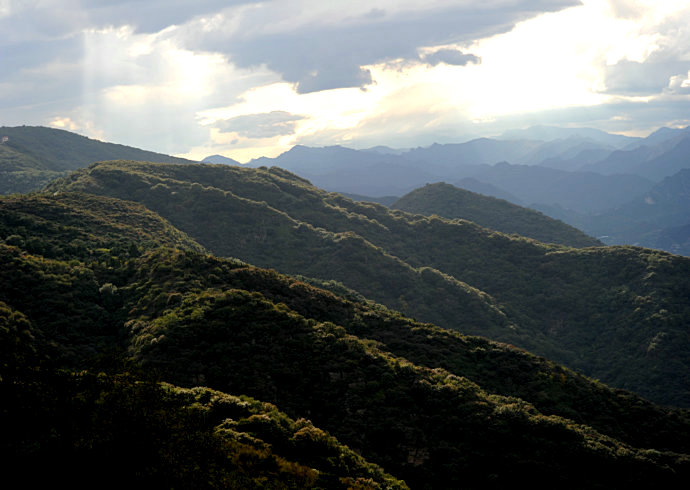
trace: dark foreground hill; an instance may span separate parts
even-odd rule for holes
[[[690,259],[661,252],[631,247],[601,247],[574,249],[502,234],[467,221],[412,215],[370,203],[356,203],[340,195],[321,191],[299,177],[277,168],[252,169],[212,165],[162,165],[128,162],[112,162],[93,165],[50,187],[51,192],[74,190],[101,194],[142,203],[191,236],[211,252],[293,274],[301,274],[327,281],[336,280],[365,296],[418,319],[469,334],[480,335],[510,343],[548,357],[612,385],[635,391],[661,403],[690,407],[690,341],[686,333],[690,316]]]
[[[94,140],[68,131],[53,128],[22,126],[20,127],[0,127],[0,194],[22,193],[40,189],[50,181],[73,170],[84,167],[97,161],[121,159],[158,162],[191,163],[187,160],[127,146]]]
[[[445,218],[454,219],[459,218],[474,222],[482,226],[508,234],[515,234],[535,239],[547,243],[554,243],[576,247],[584,247],[602,245],[602,243],[571,226],[533,210],[516,205],[504,200],[475,193],[444,183],[426,185],[409,193],[390,205],[394,209],[429,216],[435,214]]]
[[[206,255],[182,234],[141,207],[107,198],[71,194],[0,200],[23,222],[22,246],[0,243],[0,346],[4,355],[0,369],[2,452],[9,476],[20,475],[28,485],[44,480],[85,484],[108,477],[107,484],[145,484],[157,487],[214,488],[404,488],[401,478],[412,488],[503,488],[528,485],[537,488],[622,488],[651,486],[682,488],[690,472],[690,414],[685,410],[658,407],[631,393],[610,388],[516,348],[422,324],[366,301],[348,299],[280,274],[233,260]],[[102,237],[95,248],[71,250],[68,243],[92,233]],[[136,232],[143,219],[158,228],[141,238]],[[275,405],[212,390],[248,395]],[[77,204],[88,199],[90,214]],[[26,472],[38,466],[46,472]],[[107,231],[121,229],[120,237]],[[178,248],[160,247],[173,242]]]

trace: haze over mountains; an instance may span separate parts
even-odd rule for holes
[[[641,229],[641,234],[621,232],[613,222],[608,227],[599,215],[616,215],[650,192],[666,178],[683,178],[678,172],[690,166],[690,129],[661,128],[645,138],[621,136],[587,128],[538,127],[511,131],[496,139],[482,138],[459,144],[436,144],[423,148],[395,150],[384,147],[358,150],[336,146],[320,148],[297,146],[275,158],[258,158],[247,163],[249,167],[279,166],[306,178],[316,185],[328,190],[366,197],[399,196],[430,183],[443,182],[533,208],[581,229],[611,244],[635,244],[663,248],[676,253],[689,254],[688,237],[682,231],[690,221],[690,212],[654,223],[649,221],[630,223],[627,230]],[[664,215],[663,206],[658,204],[656,214]],[[651,236],[665,236],[663,241]]]
[[[461,188],[532,208],[576,227],[608,244],[629,244],[658,248],[680,254],[690,255],[690,237],[687,233],[690,217],[686,207],[687,195],[681,183],[687,177],[680,171],[688,167],[690,129],[662,128],[645,138],[633,138],[585,128],[538,127],[504,133],[499,139],[483,138],[459,144],[438,144],[423,148],[397,150],[382,146],[361,150],[338,147],[315,148],[298,146],[276,158],[260,158],[248,163],[249,167],[277,165],[303,176],[319,187],[344,193],[359,200],[380,202],[389,205],[405,194],[428,183],[446,182]],[[0,149],[0,193],[25,192],[38,189],[51,180],[95,161],[115,159],[190,163],[185,160],[121,145],[100,142],[61,130],[37,127],[4,127]],[[205,159],[210,162],[237,165],[235,160],[217,155]],[[678,184],[669,187],[664,179]]]

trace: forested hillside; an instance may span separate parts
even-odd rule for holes
[[[607,387],[560,366],[510,346],[422,324],[351,294],[346,298],[270,270],[208,255],[194,241],[143,207],[111,198],[74,194],[2,198],[3,231],[0,235],[0,345],[4,352],[0,385],[5,402],[0,412],[2,454],[11,475],[23,473],[26,484],[67,481],[86,484],[93,476],[114,473],[111,483],[207,488],[324,488],[493,488],[525,484],[538,488],[572,488],[650,486],[681,488],[690,473],[690,414],[685,410],[658,407],[631,393]],[[29,464],[51,471],[24,474]],[[4,232],[20,229],[9,242]],[[136,232],[146,223],[147,233]]]
[[[665,253],[630,247],[616,247],[575,249],[502,234],[466,221],[412,215],[369,203],[356,203],[340,195],[321,191],[299,177],[277,168],[250,169],[215,165],[171,165],[125,162],[96,164],[50,186],[50,192],[85,191],[139,202],[160,214],[211,252],[291,274],[301,274],[326,281],[335,280],[373,300],[421,320],[469,334],[482,335],[531,350],[617,387],[630,389],[661,403],[690,407],[690,343],[687,336],[687,319],[690,315],[690,259]]]
[[[399,209],[410,213],[421,214],[428,216],[435,215],[451,219],[464,219],[488,228],[508,234],[516,234],[547,243],[554,243],[576,247],[582,247],[602,245],[599,241],[564,223],[530,209],[515,205],[507,201],[469,191],[444,183],[426,185],[407,194],[391,205],[392,209]]]
[[[43,127],[22,126],[20,127],[0,127],[0,195],[27,192],[39,189],[55,178],[98,161],[122,159],[159,162],[192,163],[187,160],[122,145],[98,141],[65,130]]]

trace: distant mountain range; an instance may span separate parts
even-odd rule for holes
[[[677,253],[687,253],[685,227],[690,221],[690,213],[675,210],[672,219],[659,216],[651,221],[641,215],[638,220],[630,213],[622,220],[617,216],[649,193],[665,179],[690,166],[690,129],[662,128],[645,138],[633,138],[585,128],[536,127],[508,132],[495,139],[482,138],[459,144],[436,144],[426,148],[394,149],[382,146],[361,150],[338,147],[315,148],[297,146],[275,158],[259,158],[246,165],[252,167],[277,165],[296,173],[327,190],[342,192],[356,199],[391,204],[395,199],[429,183],[448,182],[465,189],[533,208],[553,218],[561,220],[611,244],[635,244],[662,248]],[[0,195],[35,190],[74,169],[84,167],[96,161],[119,159],[143,161],[192,163],[186,160],[116,144],[100,142],[62,130],[36,127],[2,127],[0,133]],[[206,157],[208,162],[237,165],[236,161],[220,155]],[[668,206],[655,206],[661,211]]]
[[[339,146],[316,148],[297,146],[275,158],[259,158],[247,163],[249,167],[278,166],[302,176],[321,188],[354,196],[360,200],[381,201],[380,197],[388,196],[383,202],[390,204],[392,196],[401,196],[430,183],[449,182],[461,188],[533,208],[603,239],[610,244],[642,244],[680,253],[686,253],[683,225],[690,224],[690,210],[660,222],[671,221],[675,231],[671,233],[652,223],[631,222],[627,232],[622,233],[614,218],[618,208],[625,208],[648,193],[663,180],[690,166],[690,128],[678,129],[662,128],[645,138],[616,135],[589,128],[561,128],[537,126],[532,128],[507,132],[495,139],[482,138],[459,144],[435,144],[425,148],[398,150],[382,147],[364,150],[356,150]]]

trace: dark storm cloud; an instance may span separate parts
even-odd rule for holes
[[[515,0],[508,2],[485,2],[479,6],[474,2],[453,3],[443,8],[393,12],[374,11],[374,15],[365,15],[358,18],[332,19],[301,25],[297,28],[273,33],[262,31],[255,35],[249,30],[229,33],[221,25],[213,31],[201,34],[197,26],[190,25],[184,34],[184,44],[195,49],[225,53],[236,66],[247,68],[264,65],[281,75],[284,80],[295,84],[300,93],[344,87],[363,87],[371,82],[371,76],[362,66],[397,59],[417,60],[419,47],[468,42],[483,37],[509,31],[516,22],[545,11],[556,11],[568,6],[579,5],[580,1],[543,1]],[[247,19],[247,25],[262,25],[262,15],[270,15],[257,8]]]
[[[277,136],[286,135],[294,133],[295,126],[297,121],[304,119],[304,116],[296,115],[283,111],[273,111],[268,113],[250,114],[240,116],[221,121],[216,122],[215,126],[222,132],[227,133],[234,132],[243,137],[252,138],[268,138]]]
[[[284,80],[295,84],[298,92],[303,93],[345,87],[364,87],[372,82],[371,74],[362,66],[395,59],[418,60],[418,48],[457,42],[470,42],[478,38],[511,30],[516,22],[543,12],[552,11],[579,4],[578,0],[487,0],[480,5],[473,1],[450,2],[445,6],[411,10],[399,9],[394,2],[387,9],[376,6],[358,15],[353,7],[353,15],[333,14],[328,10],[324,17],[304,24],[299,23],[300,16],[311,7],[308,3],[241,0],[56,0],[43,2],[31,1],[13,3],[8,16],[0,18],[0,56],[9,60],[5,66],[5,73],[50,62],[70,54],[72,60],[80,60],[80,35],[84,30],[127,26],[136,33],[156,33],[172,25],[184,26],[169,36],[181,48],[226,54],[235,65],[242,68],[264,66],[279,74]],[[445,52],[429,56],[428,63],[462,64],[476,60]],[[217,14],[220,20],[211,29],[200,18]],[[275,24],[288,25],[294,17],[295,28],[284,27],[278,32],[270,31]],[[243,12],[234,8],[241,5],[252,5],[256,7]],[[239,18],[240,28],[230,26]]]

